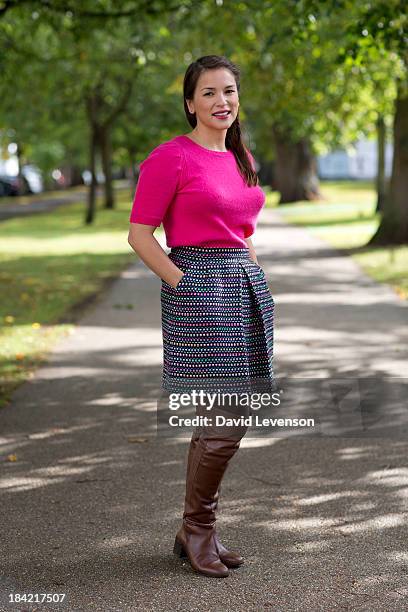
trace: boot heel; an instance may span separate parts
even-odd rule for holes
[[[182,545],[178,540],[176,537],[174,544],[173,551],[174,554],[180,558],[187,558],[187,555]]]

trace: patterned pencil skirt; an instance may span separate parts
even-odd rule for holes
[[[202,389],[209,391],[252,392],[256,391],[273,392],[276,387],[273,370],[273,343],[274,301],[268,287],[263,269],[250,258],[249,249],[236,247],[216,247],[178,246],[171,249],[169,257],[185,274],[175,289],[162,279],[161,298],[163,350],[163,367],[162,388],[171,392],[182,392]]]

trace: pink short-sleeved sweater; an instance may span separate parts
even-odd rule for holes
[[[165,233],[167,246],[172,247],[186,245],[216,247],[234,247],[249,248],[244,239],[252,235],[256,227],[257,218],[265,202],[265,194],[259,186],[248,186],[239,171],[232,151],[221,152],[208,149],[192,141],[187,135],[180,135],[158,145],[140,165],[140,171],[129,221],[158,227],[162,222]],[[253,155],[248,151],[251,162],[254,168]]]

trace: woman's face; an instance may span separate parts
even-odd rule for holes
[[[202,124],[211,129],[222,129],[227,130],[234,121],[238,113],[239,103],[239,98],[234,76],[228,69],[222,68],[217,69],[208,69],[201,74],[197,82],[193,100],[186,100],[190,113],[196,112],[197,124]],[[217,118],[214,113],[227,110],[230,112],[224,117]]]

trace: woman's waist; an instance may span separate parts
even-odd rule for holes
[[[233,247],[209,247],[185,245],[187,246],[180,246],[172,247],[169,255],[171,259],[175,258],[181,261],[190,262],[201,260],[207,262],[211,260],[240,261],[244,261],[250,259],[249,248]]]

